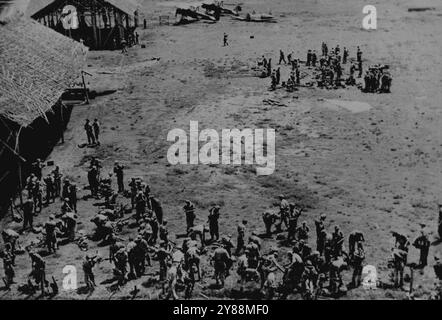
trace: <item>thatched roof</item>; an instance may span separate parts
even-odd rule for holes
[[[22,126],[27,126],[37,118],[45,115],[59,99],[62,93],[78,79],[86,58],[87,50],[83,45],[52,30],[33,20],[22,17],[17,17],[0,23],[0,115],[5,117]]]
[[[135,11],[139,9],[139,5],[138,0],[78,0],[78,4],[86,6],[93,4],[98,6],[108,4],[116,8],[122,12],[127,14],[130,16],[134,15]],[[76,5],[72,1],[60,0],[53,0],[48,3],[48,0],[38,0],[37,3],[32,3],[29,7],[28,12],[32,17],[37,18],[45,15],[51,12],[55,11],[60,10],[67,4],[71,4]]]
[[[107,0],[104,2],[107,2],[124,12],[132,16],[139,7],[139,6],[136,0]]]

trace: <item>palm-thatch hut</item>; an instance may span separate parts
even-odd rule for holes
[[[93,50],[114,50],[122,47],[123,43],[127,44],[133,42],[134,38],[134,32],[138,25],[138,6],[135,0],[55,0],[45,7],[32,14],[32,17],[41,23],[57,31],[78,41],[82,40],[86,46]]]
[[[0,160],[0,207],[6,203],[15,193],[27,171],[36,158],[45,158],[53,147],[59,140],[66,125],[70,111],[64,107],[60,99],[63,92],[77,82],[81,73],[86,58],[87,48],[81,44],[58,33],[31,19],[24,18],[17,5],[27,1],[19,0],[12,0],[0,4]]]

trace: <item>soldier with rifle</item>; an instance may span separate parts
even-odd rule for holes
[[[84,279],[86,286],[89,290],[94,290],[95,286],[96,288],[95,277],[93,271],[94,266],[101,261],[96,255],[94,256],[87,254],[84,261],[83,262],[83,266],[82,264],[84,275]]]
[[[184,202],[186,203],[184,207],[183,207],[186,217],[186,229],[188,233],[190,231],[188,230],[194,226],[194,221],[196,217],[195,212],[195,208],[191,201],[187,200]]]

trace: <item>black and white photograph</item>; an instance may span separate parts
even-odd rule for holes
[[[442,0],[0,0],[0,301],[139,301],[163,304],[164,319],[217,316],[232,319],[240,315],[269,317],[279,308],[271,303],[300,300],[442,300]]]

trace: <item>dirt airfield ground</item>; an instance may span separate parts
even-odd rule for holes
[[[356,228],[364,232],[367,264],[376,266],[381,281],[389,282],[388,260],[392,243],[390,230],[402,230],[412,238],[418,234],[420,222],[425,224],[432,240],[436,240],[437,204],[442,198],[440,192],[442,185],[441,167],[442,125],[441,57],[442,41],[438,31],[441,27],[442,6],[435,1],[427,5],[420,1],[300,0],[244,0],[243,11],[272,12],[278,23],[247,23],[224,17],[216,24],[197,23],[184,26],[161,26],[152,22],[147,30],[138,30],[145,48],[133,47],[125,57],[118,52],[90,52],[87,71],[93,75],[87,79],[92,90],[117,89],[116,93],[92,100],[91,104],[75,106],[65,137],[66,143],[56,147],[49,159],[60,165],[61,171],[81,186],[80,197],[86,194],[88,159],[93,156],[103,159],[104,171],[112,171],[113,161],[118,160],[126,166],[126,177],[142,176],[149,182],[154,194],[162,201],[171,236],[184,231],[183,199],[191,199],[197,206],[198,222],[205,222],[211,204],[221,204],[220,232],[232,235],[236,244],[236,226],[244,218],[249,219],[249,230],[264,231],[261,215],[266,209],[274,209],[277,195],[283,193],[293,202],[301,203],[308,208],[300,219],[309,222],[312,245],[315,241],[313,220],[322,213],[327,214],[328,230],[339,224],[346,236]],[[351,57],[355,57],[356,45],[362,48],[365,66],[376,63],[390,64],[393,79],[392,94],[363,93],[354,87],[336,90],[304,88],[292,94],[284,90],[268,91],[269,80],[239,74],[235,68],[256,63],[256,59],[264,55],[277,62],[279,49],[292,52],[304,61],[307,49],[316,49],[319,53],[322,40],[332,46],[349,47]],[[189,131],[189,120],[199,122],[200,128],[272,128],[276,129],[276,172],[270,176],[257,177],[252,166],[190,165],[172,166],[167,163],[167,133],[176,127]],[[158,299],[159,288],[142,286],[150,276],[146,276],[113,293],[109,284],[102,284],[90,295],[61,291],[57,299],[131,299],[130,291],[137,285],[141,290],[135,299]],[[78,268],[79,286],[83,286],[81,264],[86,254],[74,244],[62,247],[56,254],[46,257],[48,273],[62,282],[64,265],[74,265]],[[102,124],[102,145],[97,148],[78,149],[77,145],[84,142],[83,121],[98,118]],[[349,292],[343,299],[403,299],[407,292],[388,289],[371,291],[360,288]],[[415,275],[416,295],[423,298],[427,297],[436,280],[431,266]],[[210,290],[212,269],[205,265],[205,280],[196,286],[194,297],[229,298],[226,290]],[[141,11],[150,22],[160,15],[168,13],[173,21],[173,8],[155,1],[144,1]],[[89,233],[94,232],[90,220],[97,211],[92,201],[79,201],[80,228]],[[367,3],[377,7],[378,29],[374,32],[361,30],[362,9]],[[17,258],[17,283],[23,285],[30,270],[29,256],[23,255]],[[327,100],[367,102],[371,108],[361,112],[337,106]],[[112,278],[112,266],[104,261],[95,270],[97,284]],[[0,299],[25,299],[15,284],[10,292],[0,292]],[[58,212],[61,203],[44,209],[36,221],[43,223],[51,212]],[[90,251],[106,256],[109,250],[90,242]],[[431,6],[437,10],[421,12],[407,12],[408,7]],[[236,276],[227,278],[227,289],[236,287]],[[265,98],[281,102],[281,106],[271,106],[264,103]],[[229,47],[222,47],[223,32],[229,35]],[[121,236],[126,239],[137,230],[126,228]],[[429,262],[432,266],[434,254],[441,246],[432,246]],[[417,262],[418,252],[412,247],[409,259]],[[20,228],[6,218],[4,226]],[[277,242],[265,239],[265,249]],[[283,66],[283,81],[287,78],[288,68]],[[30,242],[35,235],[28,235],[21,242]],[[352,272],[345,272],[345,281],[349,282]]]

